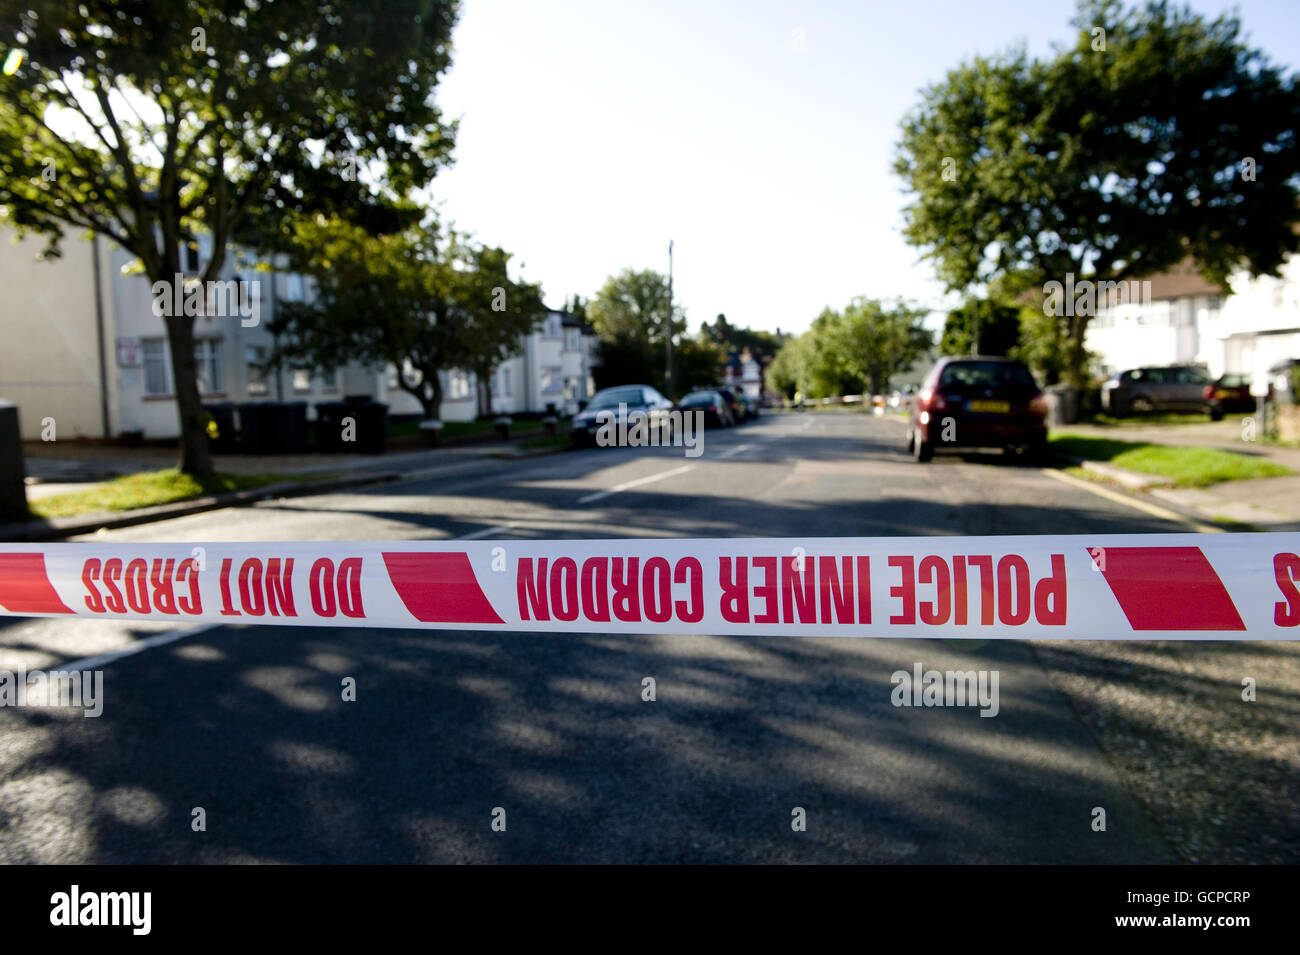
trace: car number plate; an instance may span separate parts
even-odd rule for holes
[[[972,412],[1003,413],[1009,413],[1010,409],[1010,402],[1002,401],[971,400],[968,405],[968,410]]]

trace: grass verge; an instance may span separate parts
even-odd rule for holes
[[[1131,471],[1159,476],[1180,487],[1203,487],[1226,481],[1292,475],[1290,469],[1271,461],[1226,451],[1204,447],[1164,445],[1057,433],[1050,438],[1051,448],[1066,455],[1094,461],[1104,461]]]
[[[37,518],[67,517],[90,513],[123,511],[195,499],[200,497],[254,488],[289,480],[320,480],[329,475],[226,474],[221,472],[201,481],[173,468],[125,476],[82,491],[48,497],[30,502],[29,511]]]

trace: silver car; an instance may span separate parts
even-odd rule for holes
[[[1117,373],[1102,385],[1101,396],[1103,409],[1114,415],[1140,414],[1158,411],[1198,413],[1209,411],[1209,403],[1204,396],[1205,388],[1213,382],[1208,374],[1196,366],[1171,366],[1138,368]]]

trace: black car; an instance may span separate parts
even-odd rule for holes
[[[995,447],[1040,457],[1046,449],[1046,399],[1029,369],[1020,361],[998,357],[950,358],[942,358],[926,378],[914,404],[908,427],[908,449],[918,462],[930,461],[935,449]]]
[[[715,389],[727,403],[732,413],[733,423],[740,423],[749,419],[746,403],[735,391],[727,387],[719,387]]]
[[[571,421],[571,439],[574,445],[590,445],[598,443],[598,435],[603,424],[609,422],[614,426],[606,431],[616,434],[621,430],[620,426],[631,427],[641,415],[646,417],[650,433],[661,443],[664,435],[671,435],[672,424],[670,414],[674,406],[672,402],[650,385],[621,385],[600,390],[594,394],[587,404]]]
[[[733,421],[730,407],[718,390],[696,390],[680,399],[679,404],[684,419],[687,414],[700,410],[703,414],[705,427],[728,427]]]

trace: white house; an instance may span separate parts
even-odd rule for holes
[[[144,274],[126,271],[134,256],[102,239],[86,240],[69,235],[62,241],[63,257],[42,263],[36,259],[45,242],[38,237],[0,244],[0,282],[6,291],[2,328],[5,345],[0,351],[0,396],[18,404],[24,440],[40,439],[44,420],[54,419],[56,438],[105,438],[138,431],[147,439],[174,439],[179,433],[170,357],[162,315],[155,314],[153,289]],[[365,394],[390,404],[390,414],[420,413],[418,402],[396,387],[395,371],[351,364],[322,375],[288,369],[269,374],[260,369],[275,343],[266,327],[279,302],[308,300],[315,293],[309,278],[282,271],[255,271],[258,260],[245,250],[232,249],[220,280],[245,283],[238,315],[220,297],[204,302],[195,324],[195,352],[201,395],[205,402],[305,401],[311,418],[316,403]],[[492,412],[544,411],[550,403],[566,414],[591,394],[595,336],[589,327],[561,312],[552,312],[540,330],[522,339],[522,353],[498,368],[493,385]],[[475,378],[470,373],[443,372],[445,399],[441,415],[447,420],[468,420],[476,417]],[[209,237],[201,236],[180,254],[184,278],[194,280],[208,262]]]
[[[763,386],[762,368],[747,348],[738,353],[730,352],[725,369],[723,385],[744,394],[747,398],[757,401],[762,398]]]
[[[1088,325],[1085,346],[1098,355],[1104,374],[1147,365],[1191,364],[1204,366],[1214,376],[1263,370],[1285,358],[1300,357],[1300,257],[1293,257],[1284,265],[1281,278],[1251,278],[1245,271],[1230,277],[1230,294],[1223,296],[1218,287],[1204,280],[1189,262],[1150,278],[1150,295],[1109,308],[1101,308]]]
[[[568,416],[577,412],[579,403],[589,398],[594,391],[595,335],[592,327],[562,311],[552,309],[536,331],[521,338],[520,353],[504,362],[495,370],[491,383],[491,414],[497,415],[547,411],[552,404],[557,413]],[[453,370],[442,372],[444,394],[440,415],[443,421],[466,421],[475,419],[479,414],[478,380],[473,372]],[[399,387],[396,368],[390,367],[382,378],[377,400],[389,403],[390,414],[413,415],[422,413],[419,401]]]

